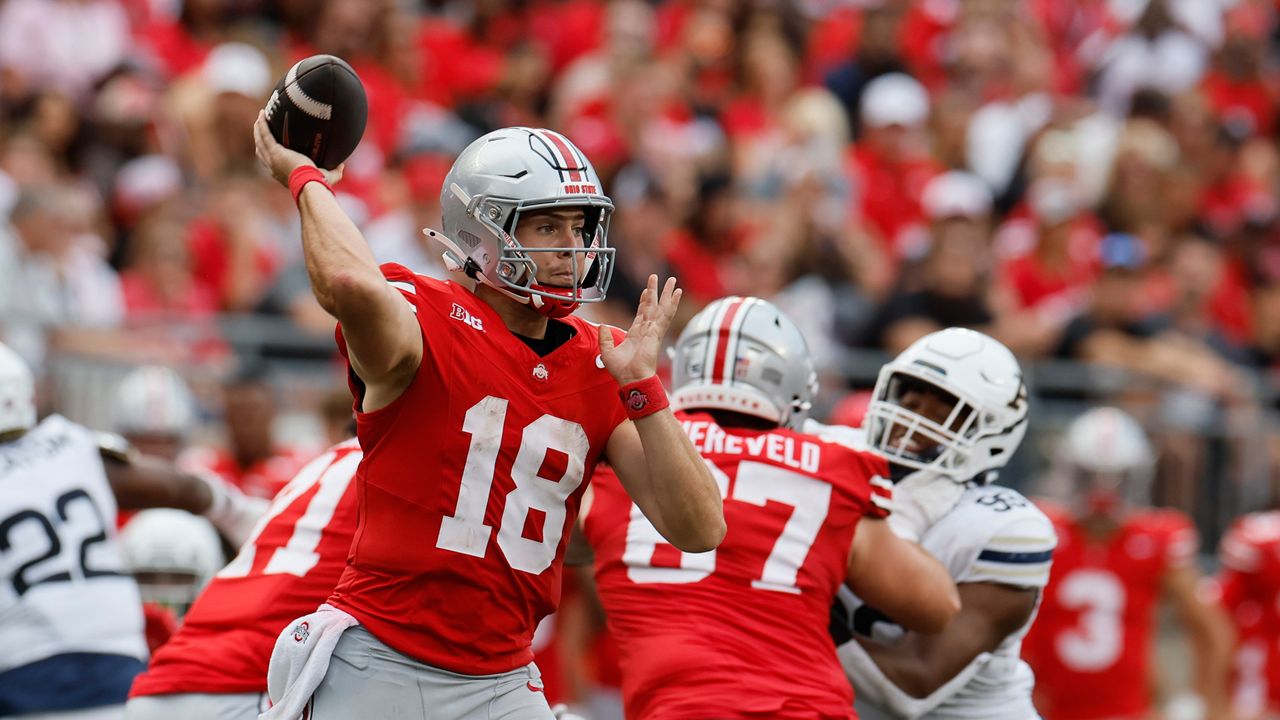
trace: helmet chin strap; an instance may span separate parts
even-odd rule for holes
[[[430,228],[423,228],[423,234],[445,246],[447,252],[442,254],[442,259],[448,271],[464,274],[493,289],[511,299],[529,306],[540,314],[550,319],[560,319],[573,313],[580,306],[579,302],[567,299],[562,300],[549,298],[532,293],[524,294],[512,290],[501,282],[495,281],[473,265],[470,269],[456,259],[467,255],[452,240],[442,233]],[[532,289],[558,295],[556,287],[539,284],[533,284]]]

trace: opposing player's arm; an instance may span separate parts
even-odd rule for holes
[[[627,492],[658,531],[669,542],[684,552],[704,552],[717,548],[726,531],[721,496],[716,481],[670,410],[663,409],[633,421],[622,422],[611,435],[606,448],[607,458]],[[659,295],[656,276],[651,275],[641,297],[636,316],[623,342],[616,344],[610,328],[600,327],[599,340],[602,363],[621,387],[655,376],[662,340],[678,306],[681,293],[676,287],[674,278],[668,280]]]
[[[847,583],[866,603],[879,609],[906,628],[922,632],[938,632],[947,626],[961,609],[959,596],[955,585],[945,567],[921,547],[898,537],[883,519],[864,517],[859,521],[849,555]]]
[[[1038,590],[989,582],[963,583],[958,586],[961,608],[954,620],[941,633],[927,634],[917,632],[909,633],[899,642],[891,646],[859,641],[880,672],[898,689],[911,698],[920,699],[929,698],[935,706],[949,695],[938,693],[944,688],[952,688],[951,681],[962,673],[983,654],[995,651],[1004,639],[1021,628],[1034,612]]]
[[[268,504],[266,500],[249,497],[219,478],[209,474],[183,471],[171,463],[116,446],[103,448],[104,468],[118,505],[123,509],[133,510],[160,507],[178,508],[205,517],[236,547],[245,540]]]
[[[412,380],[423,353],[421,331],[410,306],[384,278],[372,253],[359,231],[332,194],[316,183],[308,183],[298,198],[302,229],[303,255],[313,291],[321,306],[341,323],[352,367],[368,388],[363,409],[370,411],[389,404]],[[297,167],[314,164],[308,157],[281,146],[271,134],[261,113],[254,129],[258,157],[278,181],[287,186],[289,176]],[[342,176],[339,170],[326,173],[334,182]]]
[[[1230,716],[1230,706],[1227,687],[1232,651],[1235,641],[1235,632],[1230,620],[1221,608],[1207,601],[1199,592],[1202,579],[1194,564],[1188,563],[1167,569],[1163,579],[1164,596],[1170,601],[1182,625],[1187,631],[1195,651],[1196,663],[1195,683],[1197,692],[1205,703],[1206,719],[1226,718]]]

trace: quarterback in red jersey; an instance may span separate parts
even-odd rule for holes
[[[1230,694],[1233,711],[1240,720],[1263,718],[1280,718],[1280,512],[1270,511],[1249,514],[1238,519],[1223,538],[1219,547],[1221,569],[1217,581],[1221,604],[1231,616],[1238,637],[1232,661]]]
[[[455,161],[441,189],[443,232],[423,231],[444,245],[446,261],[463,282],[433,280],[398,266],[378,267],[366,243],[325,184],[341,172],[322,173],[307,158],[276,143],[261,115],[255,129],[259,157],[278,181],[291,187],[300,207],[304,257],[319,304],[340,321],[339,344],[349,364],[363,458],[358,474],[359,522],[345,570],[326,606],[282,632],[270,669],[271,717],[291,717],[306,707],[312,718],[397,717],[441,716],[455,718],[550,718],[530,646],[536,623],[557,606],[564,549],[588,477],[602,457],[621,469],[627,490],[666,538],[685,551],[704,552],[717,547],[726,529],[717,485],[668,407],[656,373],[658,351],[681,294],[670,279],[661,290],[652,276],[631,327],[625,336],[571,316],[580,303],[602,300],[611,276],[613,249],[606,243],[611,204],[586,158],[566,137],[548,130],[506,127],[474,141]],[[323,677],[303,671],[326,663],[314,653],[332,654]]]
[[[944,568],[922,550],[892,534],[884,520],[891,506],[892,487],[884,459],[799,432],[816,389],[816,375],[801,333],[774,305],[757,298],[729,297],[710,304],[689,323],[676,345],[672,399],[687,433],[708,463],[724,496],[728,534],[718,550],[685,554],[667,544],[625,492],[614,472],[601,468],[593,479],[582,529],[595,551],[596,584],[619,649],[627,718],[642,720],[698,718],[853,718],[853,695],[826,627],[837,589],[845,581],[909,626],[931,632],[941,630],[960,607],[956,590]]]
[[[1151,716],[1153,676],[1149,665],[1158,600],[1168,599],[1189,634],[1196,656],[1196,690],[1209,718],[1226,718],[1225,680],[1231,633],[1224,615],[1198,594],[1200,574],[1194,563],[1199,539],[1188,517],[1173,510],[1139,509],[1147,501],[1155,457],[1138,422],[1115,408],[1095,408],[1073,422],[1060,445],[1056,479],[1062,484],[1053,495],[1075,498],[1072,507],[1044,506],[1060,538],[1039,616],[1023,646],[1024,657],[1036,673],[1036,706],[1046,720],[1138,719]]]
[[[356,494],[353,479],[363,453],[355,439],[337,445],[312,461],[279,493],[233,561],[220,570],[188,610],[177,633],[153,655],[147,670],[133,682],[126,717],[131,720],[189,717],[254,718],[265,706],[267,665],[277,634],[291,620],[312,610],[328,596],[345,566],[347,552],[356,527]]]

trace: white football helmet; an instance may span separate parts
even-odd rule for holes
[[[1139,506],[1148,504],[1155,469],[1156,455],[1141,425],[1130,415],[1114,407],[1098,407],[1085,412],[1071,423],[1058,445],[1055,470],[1069,482],[1062,492],[1067,492],[1069,501],[1087,511],[1104,513],[1116,510],[1124,505]]]
[[[30,430],[36,423],[35,385],[33,375],[26,363],[18,354],[0,342],[0,434],[18,430]]]
[[[444,244],[446,265],[529,305],[548,317],[562,317],[572,313],[579,303],[603,301],[610,281],[614,249],[608,246],[607,231],[614,204],[604,193],[593,166],[583,153],[562,134],[539,128],[513,127],[496,130],[474,141],[458,156],[443,183],[441,198],[443,233],[424,228],[424,234]],[[584,210],[583,248],[543,248],[523,246],[513,237],[522,212],[573,207]],[[535,252],[567,252],[585,256],[585,266],[580,276],[576,261],[572,288],[538,284]]]
[[[984,334],[963,328],[950,328],[926,335],[881,369],[864,422],[869,448],[897,465],[936,472],[962,483],[1006,465],[1026,433],[1028,416],[1027,393],[1018,361],[1004,345]],[[932,419],[902,405],[905,397],[917,393],[932,394],[943,400],[948,411]]]
[[[140,511],[123,528],[120,536],[123,559],[127,569],[135,577],[143,601],[156,603],[174,610],[180,616],[185,613],[198,594],[223,564],[221,542],[216,531],[209,521],[181,510],[162,508]]]
[[[115,424],[117,432],[128,435],[160,435],[186,437],[196,423],[195,401],[187,384],[178,373],[168,367],[150,365],[133,369],[121,382],[117,389],[115,408]]]
[[[797,326],[772,303],[758,298],[732,296],[715,301],[698,313],[683,330],[674,348],[671,404],[674,409],[726,410],[759,417],[795,430],[801,430],[817,390],[816,372],[804,338]]]

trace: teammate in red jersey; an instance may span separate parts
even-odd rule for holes
[[[153,656],[148,669],[133,682],[126,717],[130,720],[212,717],[251,720],[265,707],[267,666],[279,630],[296,617],[311,611],[328,596],[345,566],[347,552],[356,528],[356,493],[353,479],[362,455],[357,441],[351,440],[336,446],[311,462],[279,493],[235,559],[218,573],[188,611],[178,632]]]
[[[1219,545],[1221,571],[1216,579],[1221,604],[1231,617],[1238,635],[1232,661],[1230,694],[1233,711],[1240,720],[1253,720],[1259,718],[1280,718],[1280,511],[1251,513],[1236,520]]]
[[[307,158],[276,143],[261,116],[255,128],[259,156],[280,182],[291,186],[300,207],[304,253],[315,297],[340,323],[340,339],[356,400],[358,436],[366,454],[357,477],[360,512],[348,564],[327,606],[282,632],[270,670],[271,717],[291,717],[307,706],[314,719],[435,715],[454,718],[550,718],[529,645],[538,620],[556,608],[564,547],[590,472],[603,456],[622,471],[628,491],[667,539],[688,552],[717,547],[726,529],[715,481],[668,408],[656,372],[658,349],[680,298],[672,280],[660,291],[652,276],[626,338],[570,315],[579,303],[602,300],[613,269],[607,231],[612,205],[585,156],[564,137],[548,130],[509,127],[481,137],[458,156],[442,187],[443,232],[424,231],[444,245],[446,261],[469,280],[439,282],[394,265],[379,269],[361,235],[324,184],[341,173],[321,173]]]
[[[1194,563],[1199,539],[1189,519],[1177,511],[1140,508],[1147,501],[1155,457],[1137,421],[1115,408],[1096,408],[1077,419],[1068,430],[1059,449],[1059,494],[1076,498],[1072,507],[1045,506],[1060,539],[1038,619],[1023,645],[1024,657],[1036,673],[1036,705],[1046,720],[1072,720],[1146,718],[1152,713],[1153,675],[1149,665],[1158,600],[1168,599],[1190,636],[1196,660],[1196,690],[1209,718],[1227,717],[1225,682],[1231,635],[1225,616],[1197,594],[1200,574]]]
[[[886,523],[892,492],[885,460],[799,432],[816,389],[815,371],[799,329],[772,304],[756,298],[729,297],[712,303],[691,321],[676,344],[672,401],[688,434],[707,461],[725,498],[727,537],[716,551],[684,554],[667,544],[626,494],[614,473],[598,469],[582,527],[595,552],[596,585],[619,646],[627,717],[640,720],[668,718],[853,718],[853,692],[837,659],[827,622],[836,591],[844,580],[911,628],[939,632],[960,608],[956,589],[943,567],[923,551],[893,534]]]

